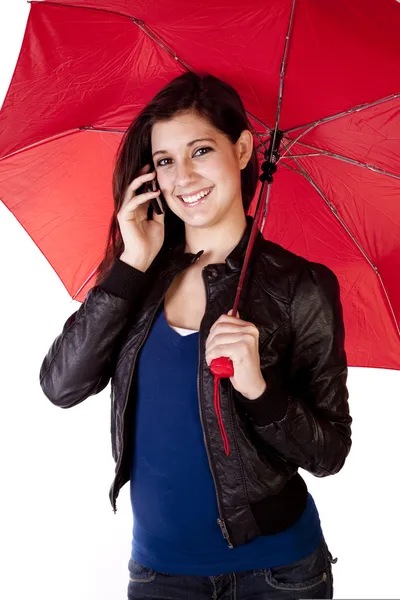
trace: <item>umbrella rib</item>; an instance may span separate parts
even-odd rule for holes
[[[115,11],[108,9],[76,4],[66,4],[44,0],[26,0],[32,4],[49,5],[58,6],[64,8],[73,8],[103,12],[116,15],[127,18],[137,25],[145,33],[158,44],[177,61],[181,63],[187,70],[195,71],[189,64],[185,64],[183,60],[179,58],[176,54],[164,44],[156,33],[147,25],[141,20],[120,11]]]
[[[98,264],[93,270],[89,276],[88,276],[84,282],[79,288],[76,293],[72,296],[71,301],[73,301],[78,295],[91,278],[94,276],[98,268]]]
[[[263,144],[261,141],[260,145],[256,146],[255,147],[255,151],[262,157],[264,157],[264,151],[266,151],[266,147],[264,142]],[[256,135],[257,135],[256,131],[255,134]]]
[[[253,119],[261,125],[266,129],[268,133],[262,133],[259,135],[268,135],[271,131],[272,133],[272,128],[267,125],[261,121],[258,117],[256,117],[249,111],[245,109],[245,112]]]
[[[35,147],[65,136],[71,135],[83,129],[87,129],[84,127],[79,127],[61,132],[32,143],[10,153],[0,157],[0,161],[16,155],[30,149]]]
[[[94,6],[83,5],[77,4],[66,4],[58,2],[45,0],[27,0],[27,3],[34,4],[47,5],[51,5],[60,7],[65,9],[74,8],[86,10],[90,10],[94,11],[107,13],[125,17],[128,19],[134,19],[132,15],[122,12]]]
[[[123,130],[119,129],[103,127],[87,126],[83,126],[78,128],[81,130],[85,130],[97,132],[115,133],[122,134],[122,135],[126,133],[127,129],[123,129]]]
[[[49,2],[46,0],[28,0],[28,3],[48,4],[58,6],[65,8],[76,8],[92,10],[114,14],[125,17],[137,24],[139,28],[170,55],[174,60],[178,62],[187,70],[199,74],[196,70],[177,55],[174,51],[169,48],[159,35],[154,32],[151,28],[142,21],[128,14],[117,11],[113,11],[101,8],[69,4],[67,5],[55,2]],[[246,114],[250,116],[255,121],[262,125],[267,132],[272,132],[272,128],[267,125],[249,111],[245,109]],[[117,130],[114,131],[117,133],[124,133]],[[294,6],[295,0],[293,0],[293,4]],[[293,5],[292,7],[292,13],[293,11]]]
[[[290,152],[288,156],[284,155],[279,158],[300,158],[308,156],[308,157],[321,156],[321,155],[326,156],[358,166],[369,169],[374,172],[398,179],[400,179],[400,175],[394,173],[380,168],[372,164],[356,160],[343,155],[324,150],[304,143],[299,141],[299,144],[303,146],[312,150],[316,150],[316,152],[314,153],[295,155]]]
[[[329,200],[312,178],[298,162],[295,158],[294,160],[301,170],[295,169],[288,164],[282,163],[283,166],[297,173],[305,178],[317,192],[330,209],[336,218],[357,247],[374,271],[378,278],[388,303],[390,309],[390,313],[393,319],[397,333],[400,339],[400,326],[398,322],[390,299],[384,283],[377,267],[372,261],[366,252],[349,229],[344,221],[339,214],[336,208]]]
[[[376,266],[372,261],[366,252],[348,228],[344,221],[340,216],[336,208],[332,203],[326,196],[318,186],[312,178],[299,163],[295,160],[301,170],[295,169],[289,165],[282,163],[282,167],[283,166],[303,176],[311,184],[327,205],[330,209],[336,218],[340,223],[355,244],[363,255],[364,257],[376,273],[379,271]]]
[[[298,126],[285,130],[284,134],[290,133],[299,129],[306,127],[307,129],[298,135],[288,146],[285,153],[281,156],[284,156],[289,150],[299,139],[305,135],[314,128],[324,123],[346,116],[355,112],[359,112],[366,109],[380,104],[396,98],[400,97],[400,93],[398,93],[373,101],[373,102],[357,105],[345,111],[326,117],[316,120],[316,121]]]
[[[0,161],[25,151],[62,137],[76,133],[80,131],[88,131],[101,132],[112,133],[125,134],[126,130],[122,130],[109,128],[97,128],[93,126],[82,126],[73,129],[64,131],[42,139],[36,142],[30,144],[1,157],[0,156]]]

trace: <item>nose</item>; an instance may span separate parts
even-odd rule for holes
[[[193,179],[193,167],[192,163],[189,158],[188,160],[176,161],[175,166],[175,185],[176,189],[187,189]]]

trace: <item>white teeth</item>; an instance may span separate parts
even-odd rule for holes
[[[196,202],[202,198],[208,195],[211,191],[211,189],[205,191],[203,191],[198,194],[193,196],[189,196],[185,197],[186,196],[181,196],[182,200],[186,203],[192,203]]]

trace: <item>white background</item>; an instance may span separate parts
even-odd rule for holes
[[[107,496],[114,472],[109,433],[109,388],[70,410],[57,409],[46,399],[39,386],[39,372],[42,360],[70,314],[78,309],[79,303],[72,301],[54,271],[23,229],[0,202],[1,293],[0,297],[2,390],[0,408],[0,550],[1,554],[0,597],[6,600],[114,600],[126,598],[132,522],[128,483],[121,491],[115,516]],[[399,559],[399,470],[400,372],[374,369],[349,368],[350,407],[353,420],[353,447],[343,470],[335,476],[318,479],[301,470],[318,507],[325,536],[333,556],[339,559],[333,568],[336,599],[400,598]],[[29,12],[29,4],[22,0],[0,0],[0,106],[3,101],[13,73]]]

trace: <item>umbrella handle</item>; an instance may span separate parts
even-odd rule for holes
[[[232,361],[226,357],[218,357],[220,358],[212,359],[210,367],[211,373],[219,378],[228,378],[234,376],[234,369]]]
[[[230,456],[230,443],[224,423],[221,408],[219,385],[221,378],[225,378],[232,377],[234,373],[234,369],[232,361],[226,357],[219,357],[211,361],[210,368],[211,371],[214,376],[214,409],[218,421],[220,432],[224,447],[225,454]]]

